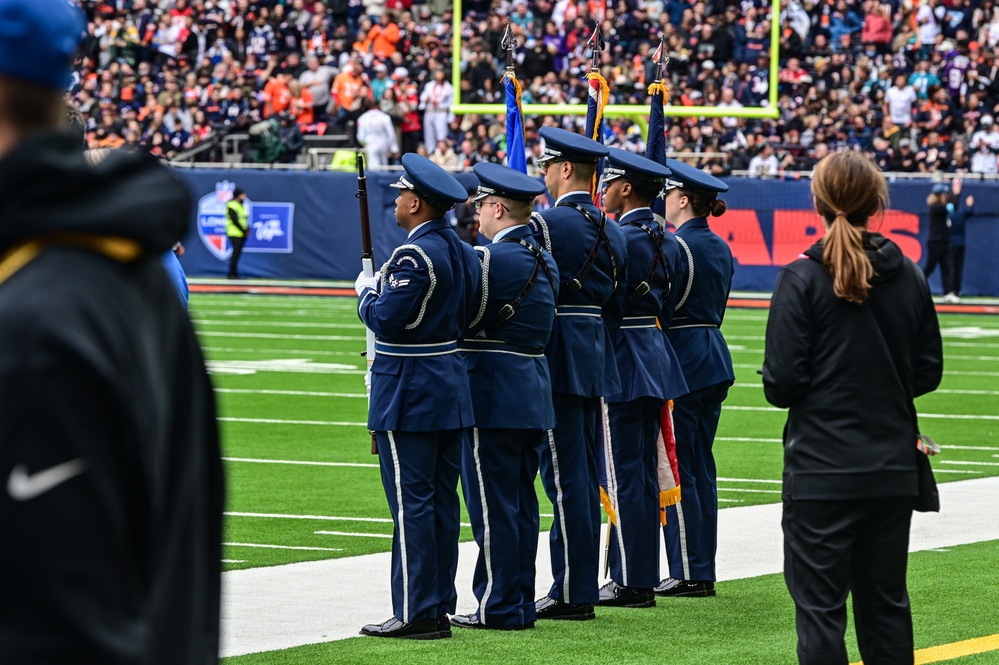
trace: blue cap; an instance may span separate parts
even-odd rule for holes
[[[584,164],[595,164],[603,157],[607,156],[608,150],[604,145],[587,137],[560,128],[548,127],[542,127],[539,131],[539,135],[545,142],[543,156],[537,160],[537,165],[542,168],[552,161],[558,160]]]
[[[662,184],[672,173],[669,168],[643,156],[617,148],[609,148],[608,163],[604,170],[603,183],[610,182],[618,178],[625,177],[643,180],[652,184]]]
[[[482,162],[474,165],[473,170],[480,182],[474,201],[479,201],[490,195],[520,201],[530,201],[547,190],[545,185],[540,181],[514,169],[496,163]]]
[[[712,194],[716,194],[728,191],[729,186],[721,180],[694,167],[674,159],[667,159],[667,166],[673,174],[666,180],[666,189],[680,188],[691,191],[698,191]]]
[[[402,156],[402,164],[405,170],[404,175],[390,187],[409,190],[432,205],[446,211],[451,209],[458,203],[466,201],[468,197],[468,193],[463,185],[446,171],[426,157],[413,153],[407,153]]]
[[[946,194],[950,192],[950,187],[945,183],[941,182],[933,185],[931,191],[932,194]]]
[[[0,73],[21,80],[57,89],[68,89],[72,82],[70,69],[82,41],[85,25],[82,12],[65,0],[0,0]]]

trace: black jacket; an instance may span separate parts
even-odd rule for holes
[[[223,482],[213,394],[193,329],[160,262],[160,255],[182,237],[189,211],[189,198],[179,180],[152,158],[115,153],[95,168],[87,167],[76,140],[49,134],[26,140],[0,160],[0,255],[26,240],[61,233],[120,237],[140,243],[140,258],[124,263],[65,239],[48,247],[0,285],[0,513],[2,592],[0,596],[0,663],[204,664],[218,662]]]
[[[916,426],[909,411],[909,395],[918,396],[936,389],[941,379],[943,360],[938,320],[924,276],[912,261],[904,257],[897,245],[880,235],[864,233],[865,248],[877,274],[867,302],[860,306],[834,296],[831,277],[822,265],[822,241],[780,272],[774,289],[766,335],[766,354],[763,372],[765,396],[772,405],[790,409],[784,432],[784,499],[839,499],[879,496],[908,496],[916,494]],[[894,330],[883,336],[873,307],[879,307]],[[902,379],[894,367],[887,339],[897,344]]]

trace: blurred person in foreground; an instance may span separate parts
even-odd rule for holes
[[[63,131],[66,112],[62,97],[84,26],[83,16],[63,0],[0,0],[0,350],[0,443],[0,475],[5,479],[0,497],[0,526],[7,543],[0,551],[0,569],[8,572],[0,607],[0,661],[6,665],[37,663],[218,663],[223,483],[214,398],[194,331],[160,263],[160,256],[182,238],[191,202],[181,181],[147,155],[115,153],[94,168],[86,165],[78,134]]]
[[[796,606],[799,663],[847,664],[845,641],[847,597],[852,591],[857,640],[864,663],[913,663],[913,629],[905,577],[910,523],[917,493],[917,428],[913,398],[936,389],[941,379],[943,361],[939,326],[927,282],[918,268],[891,240],[868,230],[871,220],[882,215],[889,203],[886,183],[878,167],[857,152],[829,155],[815,170],[811,186],[816,208],[828,234],[780,272],[774,290],[767,329],[763,384],[769,403],[790,410],[784,432],[783,519],[786,583]]]

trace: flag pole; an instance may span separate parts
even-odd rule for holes
[[[506,71],[503,77],[506,102],[506,152],[507,166],[523,173],[527,174],[526,157],[526,150],[524,130],[525,123],[522,107],[522,87],[515,74],[515,51],[519,44],[513,33],[510,21],[508,17],[506,30],[502,38],[501,45],[506,52]]]

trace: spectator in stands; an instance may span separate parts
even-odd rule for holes
[[[356,135],[357,141],[364,147],[367,167],[374,169],[388,166],[390,157],[398,156],[399,152],[395,130],[390,116],[368,99],[361,99],[362,114],[357,118]]]
[[[890,117],[892,122],[903,128],[907,128],[912,125],[913,117],[913,109],[918,97],[914,89],[908,83],[905,74],[898,74],[895,78],[895,83],[886,93],[883,112]]]
[[[447,136],[447,128],[453,114],[450,109],[453,102],[453,87],[446,79],[446,73],[441,67],[433,72],[433,81],[428,83],[420,96],[419,108],[424,111],[423,119],[424,139],[424,145],[427,147],[436,145],[438,140]]]
[[[459,165],[459,158],[453,149],[449,140],[445,138],[439,140],[435,149],[429,158],[435,163],[445,169],[450,170],[456,170]]]
[[[773,146],[768,141],[764,141],[759,144],[759,151],[750,161],[748,166],[749,176],[754,177],[776,176],[779,172],[779,161],[774,152]]]
[[[318,56],[312,55],[306,58],[306,70],[299,75],[298,81],[309,90],[313,100],[313,112],[314,118],[320,118],[326,114],[331,100],[330,92],[333,79],[337,71],[332,67],[320,63]]]
[[[367,94],[367,81],[360,62],[352,60],[346,64],[341,72],[335,77],[332,90],[332,97],[335,104],[337,122],[341,128],[346,130],[349,126],[360,114],[360,98]]]

